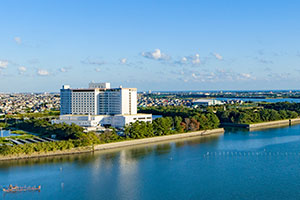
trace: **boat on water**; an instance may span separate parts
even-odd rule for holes
[[[3,187],[3,192],[10,192],[10,193],[14,192],[18,192],[33,191],[39,191],[41,190],[41,186],[35,187],[36,186],[32,187],[25,187],[27,186],[22,187],[10,185],[7,187]]]

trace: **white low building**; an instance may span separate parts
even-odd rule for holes
[[[218,105],[222,105],[223,103],[222,101],[214,99],[198,99],[194,101],[193,104],[195,106],[209,106]]]
[[[110,126],[120,128],[136,121],[152,122],[152,114],[137,114],[137,88],[122,88],[121,86],[118,88],[110,88],[110,83],[90,83],[88,89],[71,89],[69,85],[64,85],[61,90],[61,113],[60,118],[56,120],[52,120],[52,123],[62,123],[71,124],[73,123],[83,127],[108,127]]]
[[[52,120],[52,123],[65,123],[70,125],[73,123],[80,126],[85,127],[98,127],[96,126],[103,127],[112,127],[121,128],[125,126],[135,122],[136,121],[152,122],[152,115],[150,114],[136,114],[134,115],[62,115],[56,120]]]

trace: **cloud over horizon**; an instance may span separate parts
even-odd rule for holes
[[[9,63],[8,61],[4,60],[0,60],[0,69],[3,68],[1,69],[7,68],[7,67]]]
[[[44,69],[38,69],[37,72],[38,75],[41,76],[46,76],[50,75],[49,71]]]
[[[166,60],[170,59],[170,56],[166,55],[168,54],[162,53],[160,49],[155,49],[154,51],[144,52],[142,52],[142,56],[149,59],[160,60]]]
[[[221,56],[221,55],[217,53],[213,53],[213,54],[217,60],[223,60],[223,56]]]
[[[62,67],[62,68],[59,69],[59,71],[63,73],[68,71],[67,70],[67,69]]]
[[[19,67],[18,68],[19,74],[22,74],[27,71],[27,68],[25,66],[21,66]]]
[[[126,64],[127,62],[127,58],[123,58],[121,59],[120,60],[121,65],[122,64]]]

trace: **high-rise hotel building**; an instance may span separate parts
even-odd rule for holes
[[[152,116],[148,114],[137,114],[137,88],[122,88],[121,86],[118,88],[111,88],[109,83],[90,83],[88,89],[73,89],[68,85],[64,85],[60,91],[61,99],[61,115],[59,120],[54,120],[53,123],[59,123],[64,122],[69,124],[74,123],[83,126],[98,126],[109,125],[119,127],[126,125],[137,120],[144,121],[152,121]]]
[[[137,114],[137,88],[110,88],[110,83],[99,83],[101,84],[90,83],[88,89],[71,89],[69,85],[64,85],[61,91],[61,114],[64,115],[68,114],[77,115],[118,115],[116,114],[126,115]]]

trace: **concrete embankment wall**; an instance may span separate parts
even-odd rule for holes
[[[210,135],[224,133],[224,129],[222,128],[218,128],[218,129],[199,131],[187,133],[169,135],[165,136],[160,136],[148,138],[140,139],[133,139],[133,140],[117,142],[104,144],[95,145],[94,147],[88,146],[89,147],[76,148],[69,150],[63,151],[59,151],[43,153],[34,153],[29,155],[7,156],[1,156],[0,154],[0,161],[8,160],[25,159],[43,157],[56,156],[69,155],[74,154],[85,153],[109,149],[114,149],[133,146],[142,145],[161,142],[165,141],[169,141],[179,139],[189,138],[193,137]]]
[[[283,126],[287,126],[291,125],[298,124],[300,123],[300,118],[295,118],[295,119],[279,120],[278,121],[266,122],[254,124],[250,124],[249,127],[250,130],[265,128],[278,127]]]
[[[254,124],[246,124],[228,123],[222,123],[221,125],[225,127],[231,127],[246,128],[250,130],[254,130],[258,129],[269,128],[275,127],[286,126],[297,124],[299,124],[300,122],[300,118],[296,118],[294,119],[290,119],[274,121],[258,123]]]
[[[140,145],[145,144],[154,143],[171,140],[187,138],[193,137],[200,136],[215,134],[220,133],[224,133],[224,129],[222,128],[218,128],[220,129],[217,129],[201,131],[187,133],[177,134],[162,136],[148,138],[131,140],[129,141],[118,142],[105,144],[102,144],[94,146],[94,150],[103,150],[116,148],[132,146]]]

